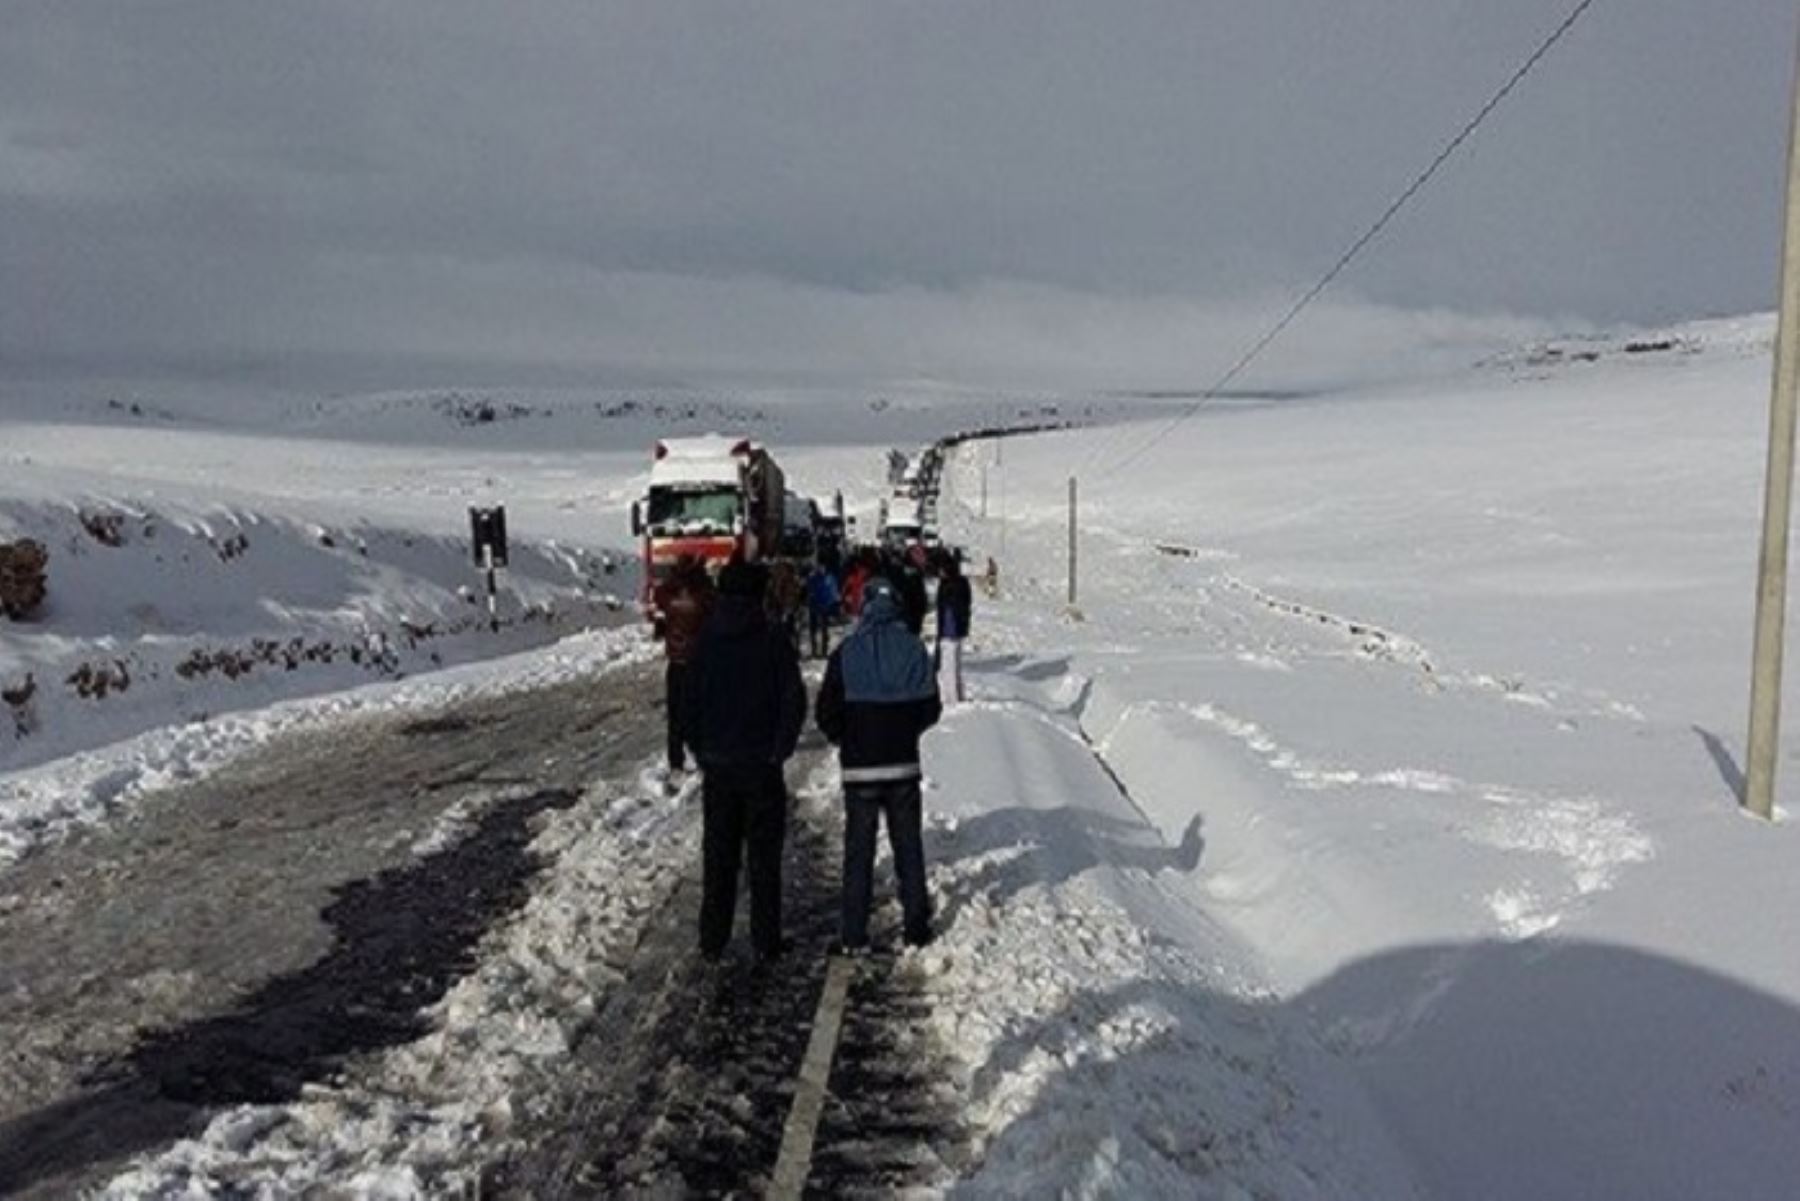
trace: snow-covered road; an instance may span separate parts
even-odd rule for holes
[[[709,969],[691,944],[698,864],[696,809],[647,770],[660,734],[653,673],[629,658],[590,679],[301,729],[181,790],[145,797],[132,820],[88,829],[28,857],[7,876],[5,1019],[30,1033],[8,1059],[0,1118],[0,1176],[9,1192],[47,1197],[108,1179],[111,1198],[215,1195],[225,1189],[426,1197],[473,1186],[504,1196],[602,1195],[628,1189],[760,1190],[772,1168],[836,924],[836,776],[817,742],[801,757],[788,871],[789,957],[774,971],[737,959]],[[1086,1180],[1099,1191],[1187,1194],[1216,1179],[1259,1183],[1279,1196],[1410,1196],[1407,1170],[1345,1074],[1269,995],[1253,956],[1196,908],[1186,890],[1205,849],[1200,822],[1173,844],[1137,811],[1056,696],[1055,675],[1030,659],[989,658],[972,664],[979,701],[954,711],[931,741],[931,863],[944,934],[938,946],[857,966],[809,1176],[815,1193],[881,1196],[900,1190],[1000,1198]],[[894,943],[894,914],[883,914],[877,940]]]
[[[760,1191],[773,1168],[837,917],[835,777],[815,734],[793,769],[798,787],[787,858],[787,958],[772,968],[737,957],[709,966],[694,949],[698,817],[693,782],[672,793],[654,766],[661,740],[660,682],[655,667],[626,654],[614,668],[549,685],[301,727],[182,789],[147,795],[131,820],[86,829],[28,856],[5,877],[0,1020],[22,1032],[0,1075],[0,1192],[47,1199],[106,1182],[109,1197],[212,1196],[223,1190],[426,1197],[473,1188],[508,1197],[586,1196],[636,1190]],[[881,955],[858,968],[809,1173],[813,1188],[869,1195],[952,1183],[966,1143],[946,1057],[928,1020],[932,1005],[923,961]]]
[[[593,806],[590,788],[631,776],[659,742],[660,710],[641,702],[654,672],[628,664],[614,673],[442,709],[386,714],[289,736],[191,786],[156,796],[130,821],[87,831],[27,858],[4,877],[0,937],[0,1024],[16,1032],[0,1070],[0,1191],[56,1197],[123,1157],[187,1134],[197,1116],[225,1104],[292,1100],[303,1086],[328,1081],[354,1056],[416,1041],[432,1028],[425,1011],[468,974],[476,947],[493,926],[528,901],[542,858],[533,841],[544,814]]]

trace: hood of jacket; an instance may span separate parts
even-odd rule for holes
[[[920,639],[906,627],[900,606],[890,586],[870,585],[860,620],[840,650],[846,701],[854,703],[900,703],[935,696],[937,687],[930,660]]]

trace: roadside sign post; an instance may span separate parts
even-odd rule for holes
[[[469,511],[474,559],[485,575],[490,632],[498,633],[500,626],[497,611],[497,569],[508,564],[508,551],[505,506],[500,505],[489,508],[471,507]]]
[[[1750,726],[1747,746],[1744,806],[1752,813],[1765,819],[1773,817],[1775,780],[1779,745],[1781,692],[1797,405],[1800,401],[1800,68],[1797,64],[1790,138],[1785,224],[1780,287],[1780,309],[1771,400],[1767,476],[1754,640]]]

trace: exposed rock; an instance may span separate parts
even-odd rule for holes
[[[16,622],[34,617],[46,598],[48,553],[43,545],[35,540],[25,539],[0,546],[0,612]]]

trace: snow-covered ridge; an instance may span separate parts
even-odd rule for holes
[[[1538,341],[1488,358],[1481,367],[1515,372],[1526,371],[1539,373],[1552,368],[1615,362],[1635,362],[1653,367],[1682,359],[1759,356],[1770,354],[1775,336],[1775,319],[1771,313],[1691,322],[1663,328],[1589,334]]]
[[[964,426],[1048,422],[1095,422],[1156,408],[1156,398],[1113,393],[971,388],[925,383],[856,386],[727,389],[706,387],[608,388],[483,387],[414,389],[326,396],[246,389],[223,391],[153,382],[22,384],[0,381],[0,421],[58,426],[95,435],[107,430],[179,431],[383,445],[455,447],[467,454],[533,450],[625,450],[643,456],[656,439],[725,430],[749,432],[776,447],[836,443],[918,443]]]
[[[602,620],[633,590],[629,567],[616,558],[549,542],[516,546],[499,609],[501,632],[490,632],[478,575],[458,540],[403,529],[315,524],[251,511],[93,497],[79,501],[0,503],[0,542],[29,537],[49,549],[49,597],[39,614],[0,629],[0,766],[16,768],[131,735],[171,720],[190,721],[287,697],[324,692],[541,644]]]

